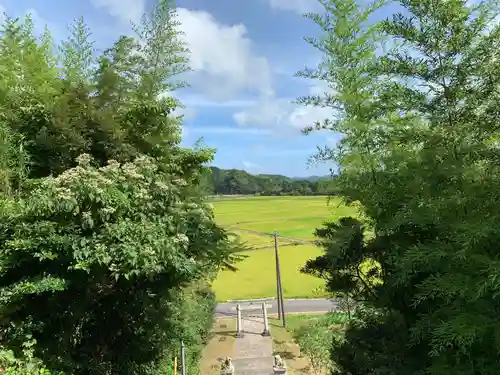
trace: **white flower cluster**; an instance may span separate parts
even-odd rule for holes
[[[67,185],[77,180],[79,180],[82,175],[85,171],[84,167],[78,166],[73,168],[72,168],[65,171],[56,177],[55,180],[56,184],[61,185]]]
[[[92,161],[93,159],[91,155],[87,154],[82,154],[76,158],[76,160],[79,166],[84,167],[88,167]]]
[[[161,181],[155,181],[154,183],[158,189],[159,187],[159,189],[164,192],[168,192],[170,191],[170,187],[168,185]]]
[[[122,166],[122,170],[125,175],[130,178],[135,179],[144,179],[144,175],[140,174],[136,165],[132,163],[127,163]]]
[[[173,239],[173,242],[180,245],[184,247],[187,247],[189,244],[189,238],[184,234],[176,234]]]
[[[175,185],[182,186],[186,186],[188,185],[186,181],[183,179],[176,179],[171,182],[175,184]]]
[[[100,208],[100,212],[105,215],[110,215],[112,214],[117,210],[113,207],[105,207],[101,209]]]
[[[107,165],[103,167],[102,167],[98,169],[104,172],[114,172],[118,171],[120,167],[120,163],[115,160],[111,159],[112,160],[108,160]]]
[[[69,201],[69,200],[73,200],[75,199],[75,195],[73,193],[69,188],[65,187],[60,187],[56,186],[55,189],[55,193],[58,200]]]
[[[147,190],[142,188],[143,189],[140,189],[136,192],[135,197],[142,200],[149,200],[152,198],[150,194],[149,194]]]
[[[159,169],[155,162],[153,158],[145,156],[139,156],[134,162],[134,164],[141,168],[146,169],[150,171],[155,172]]]

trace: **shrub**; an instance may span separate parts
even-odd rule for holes
[[[123,165],[113,162],[102,168],[93,167],[91,158],[83,154],[79,159],[79,165],[55,177],[42,178],[28,199],[3,197],[1,204],[4,209],[0,210],[0,311],[3,340],[16,356],[21,355],[25,336],[32,335],[35,340],[34,354],[51,368],[77,374],[151,374],[156,365],[184,339],[199,346],[210,322],[214,301],[211,293],[194,283],[207,279],[226,257],[223,245],[227,238],[225,232],[216,226],[210,209],[185,192],[189,188],[182,179],[173,179],[159,172],[154,159],[142,157]],[[192,292],[195,299],[186,297]]]

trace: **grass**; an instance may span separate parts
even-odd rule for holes
[[[287,367],[287,373],[297,375],[308,374],[312,373],[309,363],[309,359],[302,354],[299,346],[294,338],[295,333],[301,328],[306,326],[310,326],[324,319],[328,319],[328,329],[336,329],[341,330],[346,318],[344,314],[328,314],[328,316],[324,314],[297,314],[287,316],[287,329],[283,328],[280,321],[275,317],[270,317],[270,328],[273,341],[273,355],[279,354],[285,360]]]
[[[233,353],[233,347],[235,340],[234,334],[236,330],[236,324],[235,319],[229,318],[223,318],[219,319],[216,319],[213,329],[211,333],[212,336],[209,342],[203,350],[202,359],[200,366],[201,374],[206,375],[218,375],[220,372],[220,365],[219,358],[231,357]]]
[[[340,204],[340,199],[332,199],[327,206],[327,197],[243,197],[236,199],[212,200],[217,222],[224,226],[269,233],[276,229],[279,235],[296,239],[309,240],[314,239],[314,230],[324,222],[338,219],[343,216],[356,216],[356,210]],[[261,249],[242,253],[249,257],[237,265],[239,270],[235,273],[228,271],[221,272],[213,285],[218,301],[270,297],[276,295],[275,267],[273,238],[245,232],[235,232],[252,248]],[[323,281],[314,277],[300,273],[300,269],[308,260],[317,257],[323,250],[313,245],[283,246],[291,242],[279,239],[280,261],[283,291],[285,298],[321,297],[326,295],[323,289]]]

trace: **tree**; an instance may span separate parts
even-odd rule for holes
[[[355,1],[321,0],[326,14],[309,16],[323,32],[323,37],[308,40],[324,54],[324,61],[315,69],[302,72],[303,77],[324,80],[332,90],[322,96],[300,98],[301,103],[331,107],[336,117],[314,127],[341,132],[344,136],[336,149],[325,148],[316,156],[320,159],[335,161],[341,169],[336,182],[339,193],[349,202],[359,202],[375,237],[364,242],[363,256],[378,261],[382,283],[374,288],[373,296],[365,301],[366,307],[348,329],[344,340],[335,344],[332,353],[339,374],[496,374],[499,370],[496,354],[500,348],[500,332],[494,318],[500,311],[496,301],[498,264],[494,247],[500,236],[496,203],[499,178],[497,138],[499,113],[498,107],[500,75],[498,68],[500,28],[495,21],[499,14],[496,1],[473,3],[463,1],[403,0],[398,3],[406,10],[374,24],[367,21],[382,4],[377,2],[361,8]],[[341,269],[347,271],[356,264],[348,261]],[[384,51],[384,42],[390,42],[394,47]],[[341,290],[340,285],[330,285],[332,291]]]
[[[134,160],[140,154],[146,154],[156,157],[169,157],[171,147],[178,147],[180,140],[180,118],[173,116],[159,116],[163,113],[171,114],[181,104],[167,93],[183,85],[175,80],[177,75],[185,71],[187,60],[186,51],[176,32],[178,23],[169,1],[161,0],[153,8],[150,15],[144,16],[141,24],[136,26],[138,38],[122,37],[98,59],[94,57],[93,43],[90,39],[91,34],[82,18],[76,21],[67,40],[62,43],[59,56],[54,56],[54,47],[47,31],[39,40],[33,35],[33,26],[29,16],[23,21],[7,18],[3,27],[0,64],[3,70],[10,73],[3,81],[0,90],[5,98],[1,104],[7,125],[23,135],[27,151],[31,157],[30,174],[35,177],[47,176],[52,173],[59,173],[74,165],[76,158],[82,153],[90,153],[101,166],[111,158],[123,162]],[[178,160],[187,162],[180,169],[206,158],[205,153],[200,159],[190,160],[186,154]],[[131,121],[140,120],[140,125]]]
[[[26,153],[23,147],[22,139],[19,135],[14,133],[0,120],[0,194],[10,196],[16,191],[21,191],[27,172],[28,162]]]
[[[379,273],[378,267],[373,263],[370,250],[365,247],[364,227],[359,220],[350,217],[340,219],[338,223],[330,222],[324,224],[322,228],[317,228],[314,235],[318,238],[317,245],[325,249],[325,254],[314,259],[308,261],[301,271],[324,279],[328,290],[335,290],[339,296],[349,302],[350,298],[361,302],[373,295],[374,279]]]
[[[159,0],[148,15],[143,16],[140,24],[134,27],[136,33],[139,39],[140,45],[139,52],[142,57],[144,62],[140,70],[140,90],[137,92],[140,98],[143,97],[155,98],[168,92],[185,86],[187,84],[182,81],[174,81],[173,78],[189,70],[187,55],[188,51],[184,42],[180,39],[181,33],[178,27],[180,24],[177,19],[175,4],[172,0]]]
[[[127,373],[127,367],[157,361],[165,349],[175,344],[167,333],[173,322],[168,318],[172,313],[168,296],[192,280],[200,279],[225,257],[219,245],[225,238],[225,233],[216,227],[211,212],[183,195],[183,181],[170,181],[162,174],[158,174],[158,167],[153,159],[143,158],[124,165],[113,162],[108,166],[97,169],[90,166],[90,159],[82,156],[78,167],[66,171],[57,177],[41,179],[39,187],[31,192],[29,202],[20,199],[10,203],[14,212],[4,211],[2,223],[2,314],[16,329],[4,327],[4,338],[11,348],[21,348],[23,342],[19,332],[28,331],[37,341],[39,357],[52,367],[78,373]]]
[[[160,1],[138,29],[145,31],[139,41],[124,36],[101,56],[94,59],[88,30],[82,20],[77,21],[57,57],[48,31],[39,39],[34,36],[31,20],[6,19],[0,39],[0,70],[5,73],[0,82],[0,129],[3,135],[0,150],[1,191],[0,196],[0,304],[1,361],[5,349],[14,355],[12,371],[25,371],[37,357],[51,370],[79,374],[160,374],[176,352],[182,339],[188,347],[191,361],[198,360],[212,322],[216,299],[208,286],[220,268],[233,268],[234,246],[224,230],[216,225],[211,207],[205,203],[198,186],[206,164],[212,160],[213,150],[204,148],[184,149],[180,144],[180,118],[171,114],[180,103],[162,91],[176,87],[172,82],[186,56],[177,47],[175,13],[167,1]],[[30,162],[26,173],[24,159]]]
[[[94,61],[93,53],[94,53],[93,41],[90,39],[91,35],[90,29],[86,25],[84,19],[81,17],[75,21],[70,30],[69,36],[67,40],[62,42],[61,48],[62,72],[64,80],[66,84],[76,86],[89,84],[92,72],[92,65]],[[47,51],[48,55],[51,52]]]

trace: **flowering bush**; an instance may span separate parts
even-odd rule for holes
[[[215,223],[211,209],[185,192],[189,187],[182,179],[169,177],[159,172],[155,160],[144,156],[123,165],[113,161],[100,168],[92,167],[92,159],[86,154],[78,158],[79,165],[55,177],[42,178],[28,199],[3,197],[0,215],[0,326],[3,332],[3,339],[17,354],[21,353],[25,335],[30,334],[35,338],[34,352],[47,366],[72,373],[117,374],[133,367],[137,373],[149,373],[150,364],[160,360],[168,350],[175,350],[188,322],[182,320],[182,289],[198,280],[203,280],[228,258],[227,235]]]

